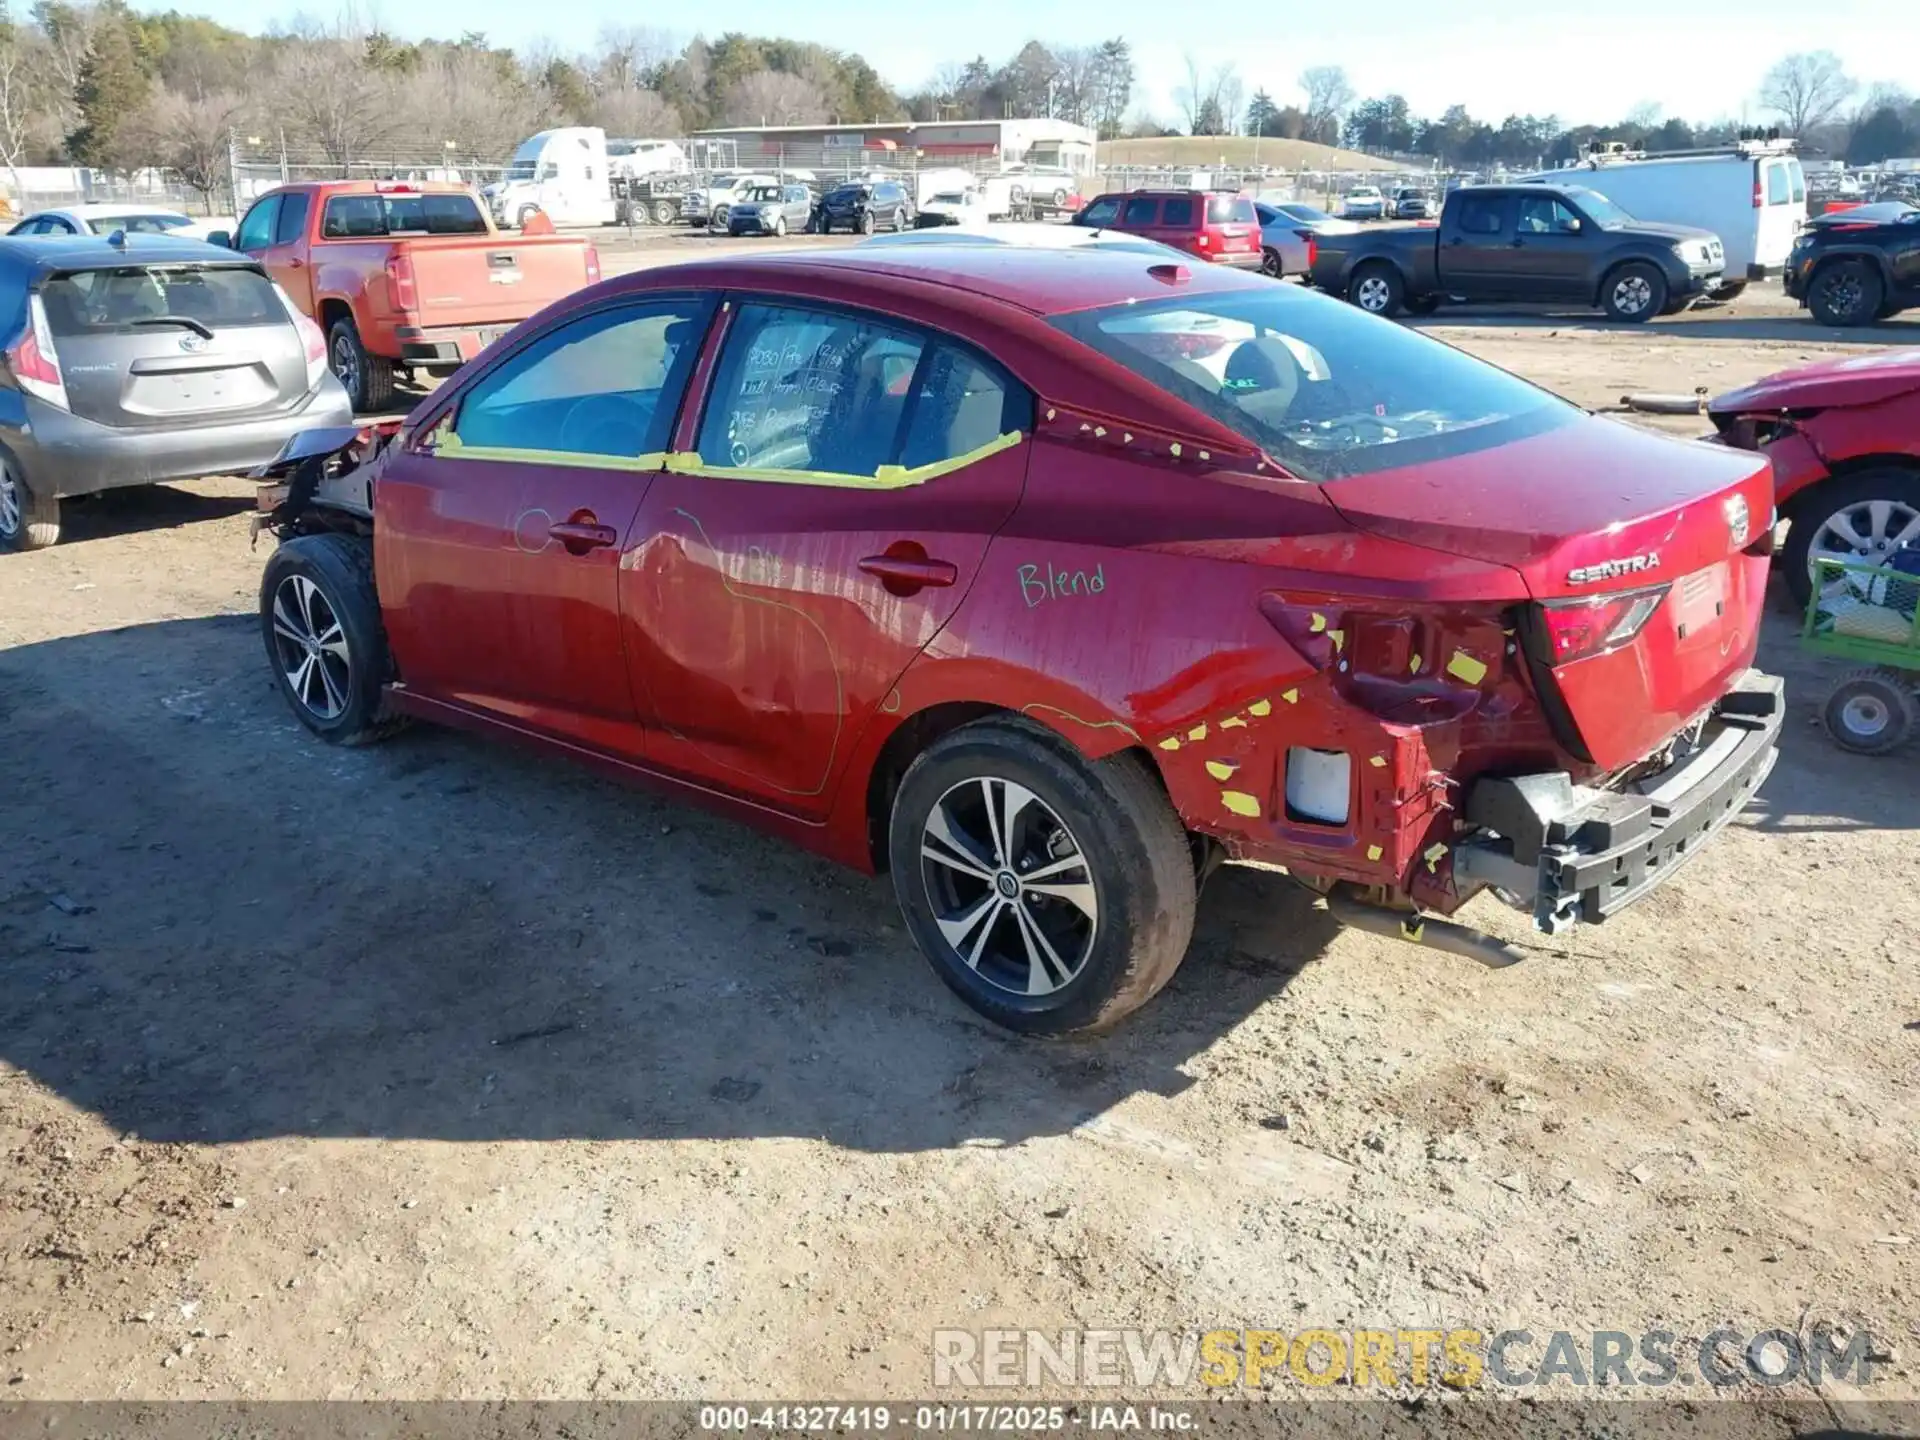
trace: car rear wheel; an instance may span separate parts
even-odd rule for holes
[[[344,317],[334,322],[329,335],[329,365],[345,390],[356,413],[379,410],[391,404],[394,394],[396,375],[391,360],[367,353],[351,317]]]
[[[1854,564],[1885,566],[1902,546],[1920,546],[1920,473],[1894,466],[1860,471],[1822,484],[1797,497],[1781,562],[1789,592],[1803,609],[1811,597],[1818,560],[1824,559]],[[1847,577],[1828,577],[1822,586],[1828,594],[1841,594],[1860,585]]]
[[[773,235],[777,238],[783,238],[787,232],[787,225],[784,216],[776,216],[773,227]]]
[[[265,567],[260,594],[260,615],[264,642],[280,691],[303,725],[330,744],[359,745],[386,737],[405,722],[386,711],[383,691],[391,666],[374,581],[371,543],[338,533],[298,537],[282,544]]]
[[[871,235],[875,233],[876,223],[873,213],[869,210],[862,213],[859,220],[860,233],[864,235]]]
[[[1272,247],[1263,247],[1261,268],[1262,273],[1277,279],[1284,276],[1284,265],[1279,251]]]
[[[1884,287],[1878,273],[1865,261],[1844,259],[1823,265],[1813,277],[1808,293],[1808,305],[1815,319],[1822,325],[1844,327],[1868,325],[1879,318],[1884,298]]]
[[[1191,938],[1196,894],[1194,865],[1186,833],[1148,764],[1132,753],[1086,762],[1056,737],[1024,721],[991,719],[954,730],[918,756],[901,783],[890,818],[889,849],[895,889],[910,931],[942,980],[980,1014],[1013,1031],[1050,1037],[1109,1028],[1158,993],[1179,966]]]
[[[1662,313],[1667,303],[1669,287],[1660,270],[1650,263],[1635,261],[1619,266],[1602,281],[1601,304],[1610,319],[1624,323],[1642,323]]]
[[[1914,696],[1907,680],[1901,674],[1878,669],[1861,669],[1844,676],[1829,693],[1821,716],[1829,735],[1846,750],[1868,755],[1886,754],[1902,746],[1913,732],[1916,717]]]
[[[517,215],[516,220],[517,228],[524,230],[533,216],[538,213],[538,206],[529,204],[522,206]]]
[[[1348,292],[1349,301],[1366,312],[1384,317],[1392,317],[1399,312],[1404,301],[1404,284],[1399,274],[1391,265],[1377,262],[1361,266],[1352,277]]]
[[[903,233],[908,227],[908,216],[904,206],[896,209],[892,227],[895,233]]]
[[[0,458],[0,550],[24,551],[49,547],[59,542],[61,526],[61,508],[58,498],[40,496],[26,486],[17,466],[10,458]]]

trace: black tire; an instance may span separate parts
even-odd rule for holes
[[[1394,265],[1381,261],[1373,261],[1360,265],[1350,277],[1347,293],[1349,302],[1369,313],[1389,319],[1400,313],[1406,299],[1404,281]]]
[[[1441,300],[1439,296],[1429,295],[1407,299],[1404,303],[1404,308],[1408,314],[1416,316],[1430,316],[1440,308]]]
[[[1186,954],[1194,921],[1197,882],[1189,839],[1149,764],[1132,752],[1089,763],[1054,735],[1024,720],[993,719],[962,727],[944,736],[916,759],[901,782],[890,816],[889,849],[895,888],[909,930],[941,979],[977,1012],[1009,1030],[1039,1037],[1109,1029],[1165,986]],[[967,874],[923,858],[927,827],[936,807],[951,796],[948,815],[976,800],[973,792],[987,779],[1025,787],[1038,803],[1020,810],[1004,867]],[[1064,835],[1067,858],[1083,856],[1086,864],[1060,872],[1059,888],[1092,892],[1093,920],[1072,899],[1026,891],[1016,872],[1036,854],[1057,865]],[[983,926],[957,932],[977,953],[972,967],[940,928],[944,908],[948,924],[970,911],[983,914]],[[1039,954],[1028,937],[1042,921],[1051,929],[1058,970],[1019,957]],[[1031,968],[1044,969],[1057,984],[1045,993],[1031,994]]]
[[[677,217],[676,207],[670,201],[662,200],[656,202],[652,210],[652,218],[654,223],[663,226],[670,225]]]
[[[773,229],[774,238],[784,238],[787,233],[787,226],[784,215],[776,216]]]
[[[1787,588],[1803,612],[1812,594],[1812,545],[1830,518],[1852,507],[1875,501],[1890,501],[1920,514],[1920,471],[1894,466],[1886,466],[1850,473],[1818,485],[1796,496],[1791,508],[1788,534],[1779,562]],[[1885,556],[1860,555],[1860,563],[1885,563]]]
[[[1822,710],[1822,723],[1832,739],[1843,748],[1862,755],[1884,755],[1900,747],[1912,736],[1917,710],[1910,682],[1899,674],[1879,669],[1860,669],[1843,676],[1829,692]]]
[[[18,465],[10,455],[0,455],[0,551],[28,551],[50,547],[59,541],[61,530],[61,505],[57,497],[42,496],[29,487]]]
[[[262,636],[276,683],[296,717],[313,733],[332,744],[359,745],[381,740],[404,726],[405,719],[387,710],[383,687],[392,677],[391,661],[375,587],[371,541],[338,534],[299,537],[281,544],[264,568],[260,594]],[[320,668],[304,672],[305,695],[293,684],[303,655]],[[337,628],[340,638],[319,649],[303,645],[302,632],[325,640]],[[302,583],[319,597],[302,608]]]
[[[1263,274],[1275,279],[1284,278],[1284,265],[1279,251],[1272,247],[1263,247],[1261,270]]]
[[[531,204],[522,206],[516,217],[516,228],[524,230],[530,219],[533,215],[538,213],[539,207]]]
[[[1599,300],[1608,318],[1618,323],[1643,323],[1663,313],[1668,303],[1670,286],[1658,267],[1647,261],[1628,261],[1612,269],[1602,281]]]
[[[908,217],[905,206],[896,208],[893,221],[893,230],[896,234],[905,232],[908,227]]]
[[[859,233],[870,236],[875,233],[877,226],[874,214],[870,210],[862,212],[858,222]]]
[[[1824,263],[1814,274],[1808,286],[1808,306],[1814,318],[1822,325],[1842,328],[1868,325],[1879,319],[1885,298],[1885,288],[1878,270],[1864,260],[1844,258]]]
[[[342,317],[330,328],[328,346],[329,366],[346,391],[355,413],[383,410],[393,402],[396,379],[395,368],[390,359],[367,353],[351,317]]]

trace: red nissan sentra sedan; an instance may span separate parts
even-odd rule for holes
[[[1199,883],[1222,859],[1284,866],[1348,921],[1499,964],[1516,953],[1442,917],[1489,887],[1548,929],[1602,919],[1647,891],[1743,807],[1772,766],[1781,717],[1780,682],[1752,670],[1770,549],[1771,476],[1762,457],[1657,437],[1588,414],[1451,348],[1308,291],[1168,256],[945,245],[762,256],[654,269],[594,286],[525,323],[419,406],[390,441],[327,431],[291,449],[261,504],[282,543],[265,569],[260,614],[273,670],[300,720],[326,740],[354,743],[412,716],[526,739],[722,810],[858,868],[890,870],[910,931],[943,979],[977,1010],[1014,1030],[1056,1034],[1109,1026],[1163,987],[1187,950]]]

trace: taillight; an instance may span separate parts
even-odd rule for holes
[[[308,391],[319,385],[328,367],[327,341],[324,333],[313,319],[302,312],[288,294],[275,283],[274,289],[302,341],[307,370]]]
[[[63,410],[68,408],[68,399],[59,361],[41,297],[37,293],[30,296],[27,324],[18,340],[5,353],[6,360],[21,389]]]
[[[1306,264],[1309,270],[1317,263],[1317,238],[1312,231],[1302,230],[1296,232],[1297,236],[1304,241],[1306,248]]]
[[[600,257],[596,247],[590,243],[585,246],[585,262],[587,283],[591,284],[599,281],[602,273]]]
[[[1549,653],[1547,663],[1556,666],[1612,651],[1631,641],[1657,610],[1669,587],[1665,585],[1642,590],[1544,603],[1541,607]]]
[[[1763,208],[1765,203],[1764,187],[1762,181],[1756,176],[1752,193],[1752,207],[1757,208]]]
[[[389,255],[385,266],[392,308],[398,311],[409,312],[419,308],[413,263],[410,256],[404,250]]]

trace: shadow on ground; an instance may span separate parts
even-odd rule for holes
[[[168,485],[146,485],[107,491],[91,496],[62,500],[62,546],[101,538],[175,528],[234,515],[253,508],[253,496],[228,496],[206,495]]]
[[[150,624],[0,653],[0,848],[0,1057],[119,1130],[162,1141],[230,1142],[282,1135],[411,1137],[456,1140],[811,1136],[862,1149],[901,1151],[1063,1133],[1139,1090],[1173,1094],[1190,1082],[1179,1067],[1280,991],[1331,939],[1331,923],[1304,892],[1275,877],[1231,870],[1209,886],[1193,953],[1169,991],[1116,1037],[1084,1044],[1012,1040],[979,1022],[941,987],[900,930],[889,884],[849,874],[747,831],[543,759],[427,728],[359,752],[322,747],[294,724],[269,682],[251,615]]]

